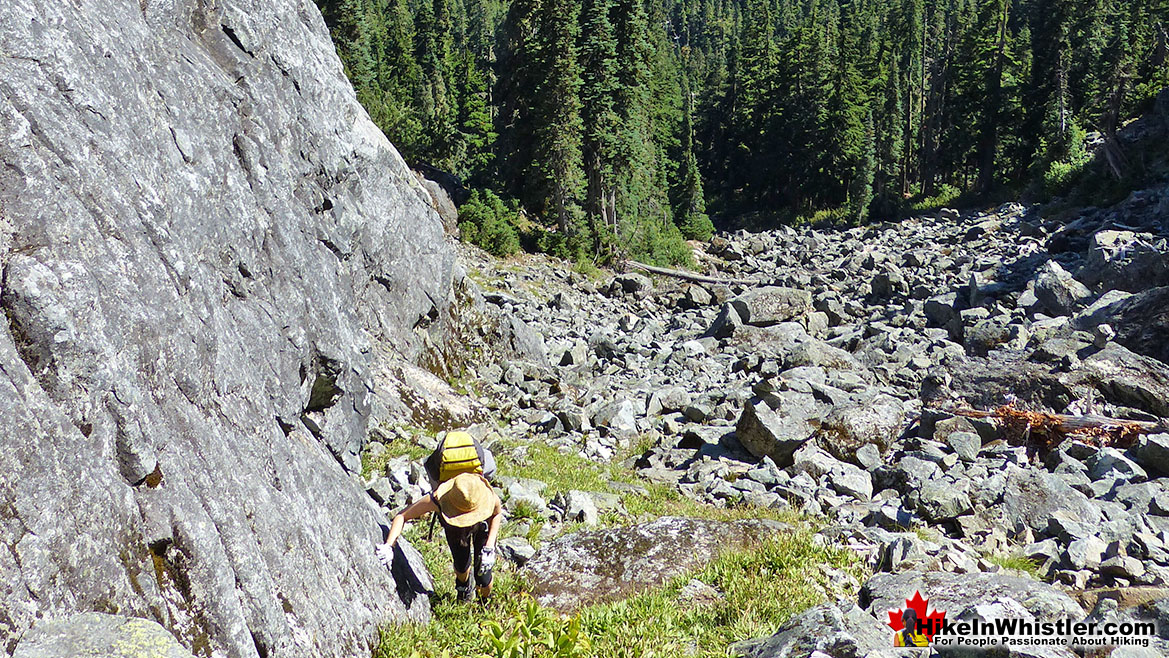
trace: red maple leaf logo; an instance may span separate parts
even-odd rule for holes
[[[915,591],[913,598],[906,598],[906,608],[888,611],[889,619],[888,626],[895,632],[901,631],[904,627],[903,618],[905,609],[911,609],[916,613],[916,617],[922,623],[919,627],[928,640],[932,641],[935,634],[941,627],[946,615],[945,611],[930,610],[929,605],[929,600],[922,597],[919,591]]]

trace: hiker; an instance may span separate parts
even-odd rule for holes
[[[921,631],[917,613],[913,608],[907,607],[902,614],[903,629],[895,634],[894,639],[894,647],[929,647],[929,640]]]
[[[392,563],[393,547],[402,532],[406,521],[417,519],[433,511],[443,527],[453,560],[457,598],[462,601],[472,600],[471,571],[474,566],[476,590],[479,601],[485,601],[490,596],[493,577],[492,572],[496,557],[495,544],[503,520],[502,505],[486,478],[478,473],[464,472],[442,483],[430,495],[415,502],[394,517],[386,542],[377,548],[378,557],[387,566]]]
[[[442,524],[453,559],[456,578],[456,593],[460,600],[471,601],[470,571],[474,565],[478,599],[483,600],[490,596],[495,555],[495,543],[502,520],[501,503],[491,488],[490,479],[495,475],[495,461],[493,455],[469,434],[460,430],[448,433],[424,463],[433,493],[409,506],[395,517],[386,542],[378,548],[378,558],[388,566],[392,561],[392,551],[406,521],[415,519],[433,511],[431,533],[436,519]]]

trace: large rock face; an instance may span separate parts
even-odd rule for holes
[[[371,407],[382,407],[371,372],[389,360],[414,359],[444,336],[454,265],[440,225],[411,172],[357,104],[312,0],[76,0],[9,0],[0,5],[0,303],[6,319],[0,338],[0,582],[0,645],[9,653],[35,620],[94,610],[156,620],[199,656],[349,656],[364,653],[380,622],[426,617],[427,601],[377,563],[372,554],[384,520],[353,479]]]

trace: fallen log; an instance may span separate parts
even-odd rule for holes
[[[662,275],[697,283],[703,283],[713,285],[738,285],[753,286],[766,285],[767,282],[753,279],[732,279],[713,277],[677,270],[653,266],[635,261],[626,261],[626,266],[632,269],[654,274]]]
[[[1005,405],[991,411],[966,408],[939,410],[958,416],[996,420],[1009,443],[1026,446],[1044,453],[1051,451],[1067,439],[1073,437],[1097,446],[1127,448],[1135,444],[1140,435],[1169,432],[1169,422],[1162,420],[1157,422],[1117,419],[1093,414],[1071,415],[1025,411],[1010,405]]]

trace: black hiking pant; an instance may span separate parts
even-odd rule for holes
[[[444,525],[445,536],[452,555],[455,573],[463,573],[471,571],[474,566],[476,585],[485,586],[491,583],[491,575],[489,571],[480,576],[478,574],[482,548],[485,544],[488,536],[488,525],[486,521],[467,528],[459,528]]]

